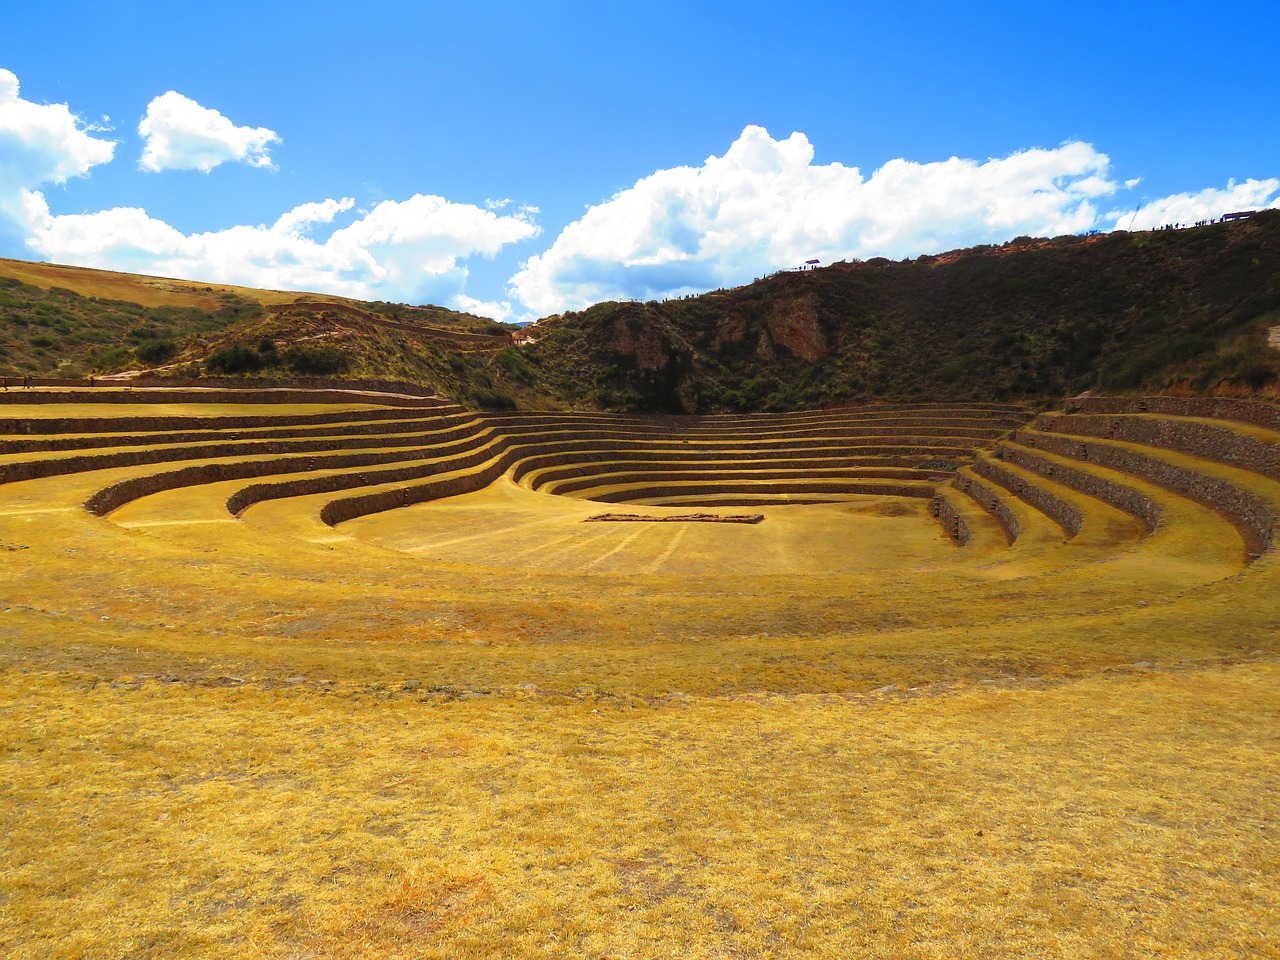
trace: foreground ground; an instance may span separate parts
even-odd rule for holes
[[[821,506],[768,507],[759,526],[581,524],[599,506],[534,492],[504,479],[483,491],[325,527],[306,498],[262,503],[231,519],[216,484],[148,496],[99,519],[79,506],[117,474],[104,470],[0,486],[0,954],[15,957],[640,957],[1277,956],[1280,855],[1280,568],[1273,550],[1252,564],[1225,519],[1170,500],[1182,521],[1138,538],[1115,517],[1072,542],[1024,535],[1014,547],[980,527],[968,547],[955,547],[915,500],[865,497]]]

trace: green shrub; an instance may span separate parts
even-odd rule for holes
[[[173,341],[166,339],[147,340],[135,349],[135,353],[140,361],[153,365],[160,364],[174,356],[177,352],[177,346]]]
[[[91,362],[92,369],[101,373],[124,368],[130,361],[130,352],[121,347],[113,346],[97,351],[93,356]]]
[[[341,373],[347,368],[348,358],[338,350],[332,348],[303,346],[295,346],[288,351],[285,358],[286,364],[293,373],[303,376],[326,376]]]
[[[531,384],[535,379],[534,374],[525,358],[521,354],[518,348],[511,346],[504,348],[497,353],[496,358],[497,363],[518,382],[525,384]]]
[[[471,398],[477,406],[484,410],[508,410],[515,409],[517,405],[512,397],[499,391],[482,388],[477,388],[471,392]]]
[[[239,374],[257,372],[264,368],[264,361],[258,352],[242,345],[236,344],[219,350],[206,359],[205,366],[210,372],[225,374]]]
[[[154,340],[164,339],[168,330],[144,323],[129,330],[126,334],[126,339],[132,342],[139,343]]]

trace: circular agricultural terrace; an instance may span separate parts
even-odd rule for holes
[[[161,540],[175,550],[220,550],[222,562],[276,555],[292,571],[314,573],[395,553],[402,562],[457,570],[457,582],[492,586],[507,577],[537,575],[545,586],[558,578],[661,578],[661,592],[685,596],[752,577],[768,578],[770,591],[799,596],[872,597],[910,580],[922,588],[895,603],[902,615],[948,622],[944,597],[955,593],[1086,605],[1091,610],[1169,598],[1240,574],[1271,549],[1280,502],[1280,420],[1271,404],[1242,401],[1085,398],[1068,412],[1038,415],[1009,404],[869,404],[793,414],[667,418],[584,413],[474,413],[438,396],[353,389],[98,388],[8,391],[0,408],[0,476],[9,519],[72,513],[106,520],[84,529]],[[836,609],[825,629],[842,625]]]
[[[1003,405],[874,404],[798,414],[687,419],[466,411],[443,398],[365,389],[99,388],[0,392],[0,543],[6,598],[0,607],[4,813],[13,906],[52,932],[32,956],[59,939],[79,953],[88,927],[119,955],[239,956],[251,941],[267,955],[397,956],[437,936],[438,955],[562,952],[586,926],[602,931],[589,954],[654,956],[715,933],[742,956],[777,952],[776,929],[803,929],[811,955],[910,956],[931,939],[953,955],[1257,955],[1274,911],[1275,644],[1280,632],[1280,571],[1273,542],[1280,501],[1280,410],[1265,402],[1090,398],[1056,414]]]

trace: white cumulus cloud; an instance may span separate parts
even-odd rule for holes
[[[456,295],[449,305],[455,310],[500,321],[508,321],[514,316],[514,309],[510,301],[483,301],[464,294]]]
[[[471,256],[492,256],[506,245],[535,237],[540,228],[523,216],[502,216],[470,205],[454,203],[440,197],[417,195],[402,202],[386,201],[322,239],[313,234],[355,206],[352,198],[303,204],[281,215],[271,225],[239,226],[214,232],[187,234],[137,208],[121,207],[88,214],[54,215],[40,193],[26,193],[23,214],[28,248],[50,260],[124,271],[279,289],[325,292],[365,299],[445,303],[462,295],[468,273],[464,261]]]
[[[255,167],[272,167],[268,146],[281,140],[272,129],[237,126],[217,110],[206,107],[172,90],[152,99],[137,131],[145,139],[140,164],[143,170],[154,172],[170,169],[192,169],[207,173],[224,162],[242,162]]]
[[[873,256],[901,257],[978,243],[1002,241],[1020,234],[1052,235],[1088,229],[1098,220],[1097,201],[1118,189],[1108,176],[1109,158],[1086,143],[1068,143],[1053,149],[1034,149],[983,162],[958,158],[929,163],[893,159],[865,178],[858,169],[837,163],[814,165],[812,145],[801,132],[776,141],[760,126],[748,126],[722,157],[711,156],[700,166],[662,169],[598,205],[563,230],[546,252],[530,258],[511,280],[511,292],[536,312],[550,313],[618,297],[653,298],[740,284],[762,274],[817,258],[826,261]]]
[[[113,158],[115,143],[92,136],[90,127],[72,113],[66,104],[37,104],[21,98],[18,77],[12,72],[0,67],[0,233],[11,233],[23,218],[26,203],[25,194],[43,184],[64,184],[68,179],[86,175],[93,166],[109,162]]]

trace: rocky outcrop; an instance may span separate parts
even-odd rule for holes
[[[766,316],[767,327],[773,343],[785,349],[800,359],[812,363],[826,356],[830,351],[828,339],[819,319],[816,296],[808,295],[777,301],[771,305]]]

